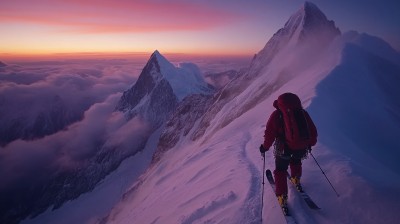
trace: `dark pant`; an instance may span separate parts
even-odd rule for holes
[[[287,186],[287,170],[290,164],[290,174],[292,177],[296,177],[300,178],[302,174],[302,164],[301,159],[306,155],[307,151],[305,150],[292,150],[286,149],[284,154],[275,156],[275,164],[274,177],[276,184],[276,195],[286,194],[286,196],[288,191]]]

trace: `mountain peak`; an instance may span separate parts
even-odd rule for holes
[[[162,54],[157,50],[155,50],[152,54],[150,58],[150,59],[154,57],[157,59],[159,58],[163,58]]]
[[[329,21],[325,15],[314,3],[308,2],[306,1],[303,5],[301,9],[298,10],[303,14],[305,20],[303,21],[305,22],[309,22],[309,20],[317,20],[321,22]]]
[[[320,11],[322,13],[318,7],[313,3],[308,1],[305,1],[303,5],[303,9],[307,11],[312,10]]]
[[[333,36],[340,35],[340,31],[335,25],[333,21],[327,19],[324,13],[313,3],[306,1],[300,9],[290,17],[286,24],[284,28],[291,29],[293,32],[300,29],[302,33],[306,30],[311,30],[314,32],[320,30],[325,31],[329,31]],[[302,38],[301,36],[305,34],[300,34],[300,38]]]
[[[334,22],[330,20],[328,20],[324,13],[313,3],[309,2],[306,1],[303,6],[299,11],[298,13],[302,14],[303,20],[303,29],[311,29],[313,30],[322,29],[325,31],[329,31],[333,36],[340,35],[340,31],[336,27]]]
[[[317,51],[325,48],[335,38],[341,34],[340,30],[336,27],[334,21],[328,20],[324,13],[313,3],[307,1],[288,19],[283,28],[279,29],[267,43],[264,48],[260,51],[252,61],[253,69],[257,70],[270,62],[277,54],[285,49],[295,48],[301,45],[310,45]]]
[[[180,102],[185,96],[186,96],[192,93],[205,93],[209,92],[207,84],[204,80],[202,76],[201,72],[197,65],[190,63],[181,63],[176,66],[174,65],[167,59],[157,50],[155,50],[150,59],[148,63],[154,63],[158,69],[158,73],[152,73],[158,77],[154,77],[155,80],[160,79],[165,79],[170,84],[176,95]]]
[[[161,70],[159,71],[164,70],[164,71],[167,70],[174,69],[175,66],[171,63],[157,50],[155,50],[152,54],[148,62],[149,63],[155,63],[158,67]]]
[[[3,67],[8,66],[6,64],[0,61],[0,67]]]

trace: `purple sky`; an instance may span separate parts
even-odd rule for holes
[[[283,26],[290,16],[301,7],[304,1],[292,0],[254,0],[250,1],[242,0],[145,0],[137,0],[133,1],[125,0],[114,1],[110,0],[34,0],[0,0],[0,30],[2,34],[2,40],[0,44],[0,59],[12,55],[32,55],[63,53],[74,53],[101,52],[106,53],[129,52],[143,52],[148,53],[157,49],[163,53],[178,53],[212,55],[251,55],[259,51],[276,31]],[[353,30],[364,32],[380,37],[387,41],[396,49],[400,50],[400,3],[396,0],[338,0],[334,1],[318,0],[312,0],[323,11],[330,20],[334,20],[342,32]]]

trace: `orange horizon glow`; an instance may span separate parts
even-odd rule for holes
[[[46,47],[39,45],[35,45],[29,46],[23,45],[15,47],[11,46],[5,46],[0,49],[0,57],[10,55],[18,57],[19,56],[37,56],[46,55],[69,54],[129,54],[135,54],[144,52],[151,53],[158,50],[167,54],[180,54],[203,55],[248,55],[258,53],[252,49],[247,49],[246,46],[238,46],[235,48],[228,48],[221,50],[220,46],[214,45],[200,44],[197,42],[192,45],[186,46],[179,46],[179,42],[169,43],[169,46],[164,46],[158,43],[152,43],[150,48],[149,46],[143,46],[133,47],[128,44],[125,45],[117,42],[110,41],[107,46],[103,46],[101,42],[97,42],[101,46],[96,46],[97,43],[94,44],[85,44],[85,42],[79,43],[75,41],[71,41],[71,44],[65,43],[64,46],[50,43]]]
[[[118,1],[104,0],[22,0],[0,1],[0,28],[2,35],[2,40],[0,44],[0,60],[10,58],[27,58],[56,56],[60,54],[76,54],[75,56],[91,54],[125,54],[133,52],[144,52],[151,53],[156,49],[165,54],[174,54],[181,53],[193,55],[230,55],[235,56],[250,55],[255,53],[263,47],[245,35],[246,31],[240,32],[237,28],[252,29],[242,21],[251,17],[226,7],[217,7],[212,4],[205,4],[200,1],[187,2],[176,0],[169,1],[145,0],[122,0]]]
[[[54,53],[39,53],[9,54],[11,53],[0,54],[0,61],[5,62],[21,62],[25,61],[58,60],[81,59],[117,59],[115,58],[124,59],[145,59],[149,58],[154,51],[149,51],[147,52],[76,52]],[[239,58],[244,59],[248,58],[249,60],[254,56],[251,54],[220,54],[216,53],[214,54],[206,53],[208,54],[191,53],[169,52],[159,52],[168,58],[187,58],[185,59],[194,58],[212,58],[216,59],[221,58],[227,59],[228,58]]]

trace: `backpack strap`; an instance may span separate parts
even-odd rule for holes
[[[278,109],[279,115],[279,120],[281,133],[280,131],[278,138],[283,141],[285,142],[286,140],[285,132],[284,121],[282,112]]]
[[[273,153],[275,157],[279,157],[282,158],[284,154],[285,151],[288,147],[286,143],[285,136],[284,123],[283,116],[282,112],[278,109],[277,108],[279,116],[279,121],[278,121],[280,125],[279,124],[280,129],[279,134],[276,138],[274,144],[274,151]],[[289,159],[291,158],[286,158]]]

